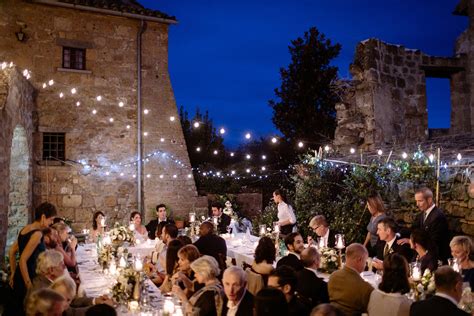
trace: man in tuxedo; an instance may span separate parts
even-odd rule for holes
[[[370,284],[363,280],[360,274],[364,271],[368,254],[367,250],[362,244],[354,243],[347,247],[346,252],[346,264],[342,269],[338,270],[331,274],[328,284],[328,288],[330,303],[338,308],[346,315],[359,315],[367,312],[367,308],[371,294],[374,289]]]
[[[285,239],[285,244],[289,252],[288,255],[280,259],[277,263],[277,268],[284,265],[292,268],[296,271],[301,271],[304,267],[300,260],[300,255],[304,248],[304,242],[302,237],[298,232],[293,232],[288,235]]]
[[[280,266],[272,272],[269,276],[268,282],[268,286],[271,287],[276,288],[282,291],[288,304],[288,308],[289,312],[288,315],[293,316],[302,316],[309,315],[309,306],[305,304],[303,299],[297,295],[296,290],[297,282],[297,278],[295,270],[288,266]]]
[[[323,215],[316,215],[310,220],[309,226],[312,230],[318,237],[317,245],[310,235],[308,238],[308,244],[313,244],[319,247],[323,247],[328,248],[335,246],[335,238],[336,232],[330,229],[326,219]]]
[[[301,261],[305,268],[297,272],[297,292],[310,302],[310,307],[312,308],[320,304],[329,302],[327,283],[322,279],[317,276],[316,272],[319,267],[320,261],[320,254],[316,248],[310,246],[302,251],[301,256]]]
[[[166,224],[171,223],[169,224],[174,224],[173,220],[167,218],[167,214],[166,205],[164,204],[160,204],[156,206],[156,219],[151,220],[146,226],[145,226],[148,232],[148,235],[149,239],[153,239],[153,241],[156,237],[156,230],[159,223],[163,222]]]
[[[219,234],[222,234],[227,233],[227,228],[230,224],[231,223],[231,219],[228,215],[223,213],[223,207],[221,203],[217,202],[213,202],[211,205],[211,210],[213,218],[214,217],[218,217],[218,221],[217,230]]]
[[[253,314],[253,305],[254,297],[250,292],[246,290],[247,282],[247,277],[246,273],[242,268],[235,266],[231,266],[224,271],[222,283],[224,288],[225,295],[223,303],[222,315],[233,316],[245,316]]]
[[[217,261],[221,270],[224,271],[226,267],[227,248],[225,240],[219,236],[214,233],[214,225],[209,222],[203,222],[200,227],[200,237],[194,244],[198,249],[201,255],[208,255],[214,257]]]
[[[434,248],[429,250],[434,252],[440,260],[447,264],[447,260],[450,256],[450,247],[449,249],[450,234],[446,217],[442,210],[436,207],[433,201],[433,194],[431,190],[425,187],[417,190],[415,194],[416,205],[421,212],[416,218],[412,226],[412,230],[419,229],[426,231],[431,238],[432,242]],[[409,239],[405,238],[397,243],[409,243]]]
[[[373,265],[376,269],[381,270],[383,269],[383,261],[388,255],[393,253],[397,253],[403,256],[407,259],[407,262],[411,262],[412,256],[413,258],[413,253],[408,244],[399,245],[397,242],[400,238],[396,233],[397,231],[397,225],[395,221],[391,218],[385,216],[377,225],[377,235],[379,236],[379,240],[376,246],[376,257],[374,261],[373,260]]]
[[[448,266],[442,266],[436,270],[434,277],[435,278],[436,294],[432,297],[426,300],[415,302],[411,305],[410,312],[410,316],[423,316],[427,315],[434,316],[443,316],[447,315],[454,316],[465,316],[470,315],[457,307],[462,295],[462,284],[463,280],[461,275]]]

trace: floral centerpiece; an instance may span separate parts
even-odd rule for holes
[[[110,237],[112,242],[116,247],[120,246],[124,243],[127,242],[131,245],[135,244],[135,239],[133,231],[132,231],[127,227],[123,226],[116,222],[114,226],[109,232]]]
[[[128,301],[133,298],[134,299],[138,299],[138,297],[133,297],[139,295],[139,293],[133,293],[139,291],[139,284],[141,281],[140,274],[130,267],[126,267],[128,268],[121,269],[116,283],[112,288],[112,295],[115,301],[120,303],[124,303]]]
[[[321,253],[320,266],[320,270],[325,271],[323,272],[331,273],[337,270],[338,270],[339,259],[338,256],[338,252],[336,249],[325,247],[319,249],[320,253]]]
[[[425,269],[425,270],[422,277],[418,280],[414,279],[414,292],[415,296],[414,299],[417,300],[422,300],[431,295],[435,292],[435,288],[434,275],[429,269]]]
[[[99,249],[98,258],[98,262],[100,266],[104,269],[106,269],[109,265],[109,263],[113,260],[115,260],[120,257],[124,257],[126,260],[131,254],[128,253],[128,249],[127,248],[119,247],[115,247],[111,245],[104,245]]]

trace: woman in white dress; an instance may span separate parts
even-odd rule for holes
[[[139,212],[135,211],[131,213],[130,220],[131,224],[134,224],[134,233],[135,239],[140,241],[141,242],[145,242],[148,238],[148,232],[146,228],[146,227],[141,224],[141,216]]]
[[[278,206],[278,223],[280,227],[280,233],[284,235],[290,234],[291,232],[296,231],[296,217],[293,209],[291,205],[287,204],[284,196],[280,190],[275,190],[273,193],[273,198],[275,202]]]

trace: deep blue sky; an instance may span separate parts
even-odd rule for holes
[[[400,44],[408,48],[417,48],[431,55],[452,56],[454,49],[454,40],[468,25],[467,17],[453,16],[452,12],[459,0],[412,0],[390,1],[368,0],[267,0],[215,1],[139,0],[145,7],[157,9],[177,17],[179,24],[170,27],[169,40],[169,70],[178,106],[183,105],[192,117],[197,106],[204,110],[208,110],[217,128],[223,126],[227,128],[226,144],[233,145],[243,142],[243,133],[248,130],[256,136],[267,136],[277,132],[271,121],[272,111],[267,101],[274,98],[274,89],[280,86],[279,68],[287,66],[290,60],[288,49],[290,41],[303,35],[310,27],[315,26],[334,42],[339,42],[342,46],[341,54],[333,63],[339,67],[339,77],[349,77],[348,67],[353,58],[355,47],[359,41],[372,37],[379,38],[386,42]],[[449,127],[449,80],[433,79],[428,81],[429,127]]]

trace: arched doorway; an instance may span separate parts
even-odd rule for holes
[[[30,195],[31,197],[30,186],[31,168],[29,160],[30,155],[28,145],[27,135],[25,130],[22,126],[18,125],[14,129],[11,146],[10,163],[9,174],[10,172],[9,184],[8,227],[6,250],[16,240],[19,230],[27,224],[29,220]]]

